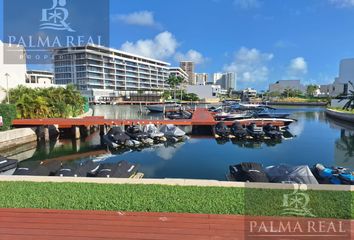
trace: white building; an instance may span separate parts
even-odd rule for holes
[[[244,97],[249,99],[252,98],[256,98],[257,96],[257,90],[251,88],[247,88],[243,90],[243,95]]]
[[[29,70],[27,71],[26,80],[26,84],[29,85],[36,85],[40,86],[53,85],[54,81],[54,76],[53,72],[41,70]]]
[[[283,93],[285,89],[288,89],[300,91],[300,92],[305,93],[306,91],[306,87],[303,85],[302,85],[300,80],[280,80],[273,84],[270,84],[269,87],[269,92],[276,92]]]
[[[196,73],[195,75],[196,81],[196,85],[206,85],[208,81],[209,77],[210,76],[206,73]]]
[[[339,77],[335,78],[335,80],[333,84],[321,85],[320,88],[320,96],[325,96],[336,97],[340,95],[347,95],[349,92],[349,90],[354,90],[349,83],[351,81],[354,85],[354,59],[345,59],[340,62],[339,73]]]
[[[9,45],[0,41],[0,102],[6,98],[6,92],[12,88],[14,88],[20,85],[24,85],[26,77],[26,67],[25,50],[22,46]],[[6,62],[4,62],[4,57],[6,57]]]
[[[213,84],[217,84],[217,82],[221,80],[223,76],[223,74],[221,73],[214,73],[213,76]]]
[[[178,67],[170,67],[169,70],[169,74],[170,76],[181,77],[186,81],[188,81],[189,77],[188,75],[182,68]]]
[[[132,54],[118,50],[100,46],[89,45],[77,47],[67,48],[62,48],[54,50],[54,62],[55,84],[74,84],[86,96],[91,100],[100,100],[95,95],[96,89],[106,98],[133,93],[140,91],[156,91],[169,89],[169,85],[166,82],[169,76],[169,68],[170,64],[165,62]]]
[[[187,93],[193,93],[197,95],[198,95],[199,98],[206,101],[207,102],[215,102],[219,101],[219,96],[221,93],[221,86],[219,85],[190,85],[188,86],[187,87]]]

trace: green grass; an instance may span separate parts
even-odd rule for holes
[[[122,185],[79,183],[43,183],[21,182],[0,182],[0,208],[32,208],[78,210],[97,210],[120,211],[196,213],[219,214],[233,214],[265,216],[281,216],[283,194],[293,193],[289,190],[276,190],[254,189],[207,187],[193,187],[150,185]],[[309,210],[317,217],[348,219],[353,217],[352,192],[308,191],[310,197]]]

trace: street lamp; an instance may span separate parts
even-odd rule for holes
[[[11,103],[10,102],[10,97],[9,94],[10,96],[9,89],[9,84],[8,79],[10,76],[10,74],[6,73],[5,74],[7,85],[7,104]]]

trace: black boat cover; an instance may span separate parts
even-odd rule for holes
[[[122,162],[114,163],[107,163],[101,164],[95,176],[96,177],[115,178],[129,178],[135,174],[136,174],[138,166],[136,165],[130,164],[129,162],[125,161],[120,161]]]
[[[41,176],[54,176],[61,167],[61,162],[55,161],[51,161],[53,162],[45,163],[47,164],[41,163],[40,164],[33,166],[21,166],[16,169],[13,175]]]
[[[119,144],[124,144],[126,141],[132,139],[119,127],[113,127],[108,131],[107,135],[111,141],[112,141]]]
[[[9,159],[2,157],[0,159],[0,172],[4,172],[15,168],[17,167],[18,161],[16,160]]]
[[[75,164],[69,165],[64,165],[56,174],[56,176],[69,177],[85,177],[94,175],[99,168],[99,163],[96,163],[92,161],[88,161],[86,162]]]
[[[216,134],[222,137],[228,137],[230,133],[230,129],[228,128],[224,122],[220,122],[216,124],[214,128]]]
[[[269,182],[269,180],[266,174],[263,169],[262,165],[257,163],[246,162],[234,166],[230,166],[230,172],[234,177],[236,181],[247,182]]]

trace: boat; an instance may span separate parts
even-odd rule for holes
[[[18,164],[18,160],[8,159],[4,157],[0,157],[0,173],[6,172],[8,171],[16,168]]]
[[[181,110],[177,111],[170,111],[166,112],[166,117],[172,120],[181,119],[191,119],[193,115],[192,113],[184,110]]]
[[[279,130],[280,129],[276,127],[271,124],[267,124],[267,125],[263,127],[263,130],[266,136],[274,140],[274,139],[277,140],[282,139],[283,133]]]
[[[333,184],[337,185],[341,184],[346,185],[354,185],[354,172],[353,172],[349,169],[341,167],[334,167],[328,168],[321,164],[317,164],[313,167],[312,171],[315,176],[320,183],[323,184]]]
[[[237,120],[237,122],[238,122],[245,126],[250,124],[253,123],[257,124],[259,126],[264,126],[270,123],[270,124],[277,125],[283,127],[284,127],[288,126],[296,121],[297,120],[285,118],[253,118],[251,119],[245,119]]]
[[[275,109],[268,107],[264,107],[266,108],[261,108],[260,110],[256,110],[254,114],[256,118],[286,118],[290,116],[290,114],[288,113],[284,113],[276,112]]]
[[[165,136],[169,141],[176,142],[182,141],[186,139],[187,137],[185,132],[179,128],[172,124],[166,124],[168,125],[163,125],[160,129],[161,132],[164,133]]]
[[[240,123],[236,122],[231,126],[231,134],[237,138],[235,139],[246,139],[248,135],[247,131],[246,131]]]
[[[111,147],[112,148],[117,148],[121,146],[136,147],[141,145],[142,144],[138,141],[134,140],[128,135],[123,131],[121,127],[112,127],[108,132],[107,134],[103,136],[103,140],[107,146]]]
[[[288,183],[295,184],[293,183],[302,184],[319,184],[317,180],[311,171],[311,170],[307,165],[295,166],[283,165],[285,164],[281,165],[275,166],[270,166],[266,168],[265,167],[265,172],[267,175],[270,182],[275,183]]]
[[[117,163],[106,163],[100,164],[99,168],[93,176],[95,177],[102,178],[130,178],[137,174],[138,165],[132,164],[126,161],[121,161]]]
[[[246,130],[251,137],[255,140],[262,140],[264,138],[265,134],[262,127],[259,127],[255,124],[257,123],[252,123],[246,127]]]
[[[228,113],[222,112],[215,115],[215,119],[217,120],[226,121],[231,121],[241,119],[245,119],[254,117],[252,112],[245,111],[247,112],[243,112],[233,113],[232,112]]]
[[[46,164],[42,162],[37,165],[29,166],[21,166],[17,167],[13,175],[32,176],[54,176],[61,167],[61,162],[57,161],[51,161],[53,162],[46,163]]]
[[[56,174],[56,176],[65,177],[86,177],[94,175],[99,168],[100,164],[96,162],[91,161],[88,161],[77,164],[69,164],[62,166]]]
[[[220,122],[216,124],[213,129],[215,138],[230,138],[230,130],[226,125],[224,122]]]
[[[131,126],[127,127],[126,132],[126,133],[130,138],[134,140],[142,143],[146,145],[153,145],[154,141],[150,138],[148,133],[142,131],[140,127],[136,125]]]
[[[149,105],[145,107],[151,112],[160,113],[162,113],[166,111],[170,111],[178,109],[182,106],[176,102],[172,101],[171,102],[167,102],[164,104],[159,104]]]
[[[245,162],[235,165],[229,167],[230,173],[230,178],[236,180],[234,181],[247,182],[264,182],[268,184],[269,180],[261,164],[257,163],[247,162]]]
[[[149,138],[153,139],[155,143],[157,143],[166,142],[167,140],[162,132],[153,124],[148,124],[144,126],[143,131],[143,132],[147,133]]]

